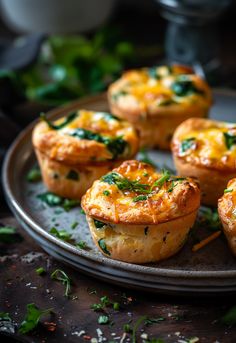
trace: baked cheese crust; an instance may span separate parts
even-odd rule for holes
[[[216,206],[219,198],[223,193],[228,181],[236,175],[236,124],[227,123],[199,118],[191,118],[180,125],[175,131],[172,142],[172,149],[175,165],[179,174],[185,176],[197,177],[199,179],[202,192],[202,202],[207,205]]]
[[[221,221],[223,225],[224,232],[227,239],[230,247],[234,255],[236,255],[236,178],[235,178],[231,180],[230,180],[224,192],[224,195],[219,199],[218,204],[218,211]]]
[[[212,97],[210,89],[206,82],[194,73],[192,69],[184,66],[174,65],[170,67],[166,66],[148,68],[144,68],[137,70],[132,70],[124,73],[121,78],[112,84],[108,90],[108,99],[112,113],[122,118],[129,120],[141,132],[141,146],[150,147],[156,146],[163,149],[169,149],[170,140],[175,128],[183,121],[191,117],[206,117],[212,102]]]
[[[189,178],[172,177],[168,172],[159,173],[150,165],[133,160],[123,162],[120,166],[93,183],[93,185],[82,198],[82,207],[86,213],[92,236],[95,243],[104,254],[116,259],[134,263],[144,263],[158,260],[171,256],[181,248],[186,240],[188,233],[194,222],[200,202],[200,191],[197,183]]]

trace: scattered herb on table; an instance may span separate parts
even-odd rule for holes
[[[231,326],[236,324],[236,306],[233,306],[233,307],[229,309],[225,315],[221,318],[221,323],[223,323],[223,324]]]
[[[222,225],[220,220],[219,217],[217,209],[213,209],[206,207],[202,208],[201,208],[199,212],[199,218],[200,224],[204,224],[205,227],[210,231],[217,231],[222,229]]]
[[[46,270],[42,267],[40,267],[35,270],[35,271],[38,275],[42,275],[46,273]]]
[[[27,181],[30,182],[37,182],[41,180],[42,176],[41,177],[41,172],[39,168],[40,167],[33,167],[28,173],[26,177]]]
[[[11,321],[12,320],[10,316],[9,317],[9,313],[4,312],[0,312],[0,320],[5,321]]]
[[[165,318],[163,317],[151,318],[147,317],[144,323],[146,326],[150,326],[157,323],[164,321],[165,321]]]
[[[132,331],[132,329],[129,323],[127,323],[123,325],[123,328],[124,332],[129,333],[133,332]]]
[[[69,297],[71,290],[71,281],[67,274],[62,270],[58,269],[57,269],[52,273],[51,274],[51,279],[53,279],[61,282],[65,287],[65,291],[64,295],[67,297]]]
[[[131,342],[134,343],[138,342],[137,341],[136,338],[136,334],[138,329],[142,322],[143,322],[148,318],[145,316],[143,316],[139,318],[135,323],[132,330],[132,338]]]
[[[120,304],[118,302],[114,302],[116,303],[113,303],[113,308],[115,311],[119,311],[120,309]]]
[[[18,234],[17,233],[16,228],[9,226],[4,226],[0,227],[0,242],[5,243],[13,243],[18,242],[22,239],[20,235]]]
[[[109,321],[110,321],[108,316],[106,315],[102,315],[98,317],[98,324],[103,325],[105,325],[109,323]]]
[[[19,328],[19,332],[23,334],[27,333],[31,331],[37,326],[39,321],[41,317],[50,313],[51,311],[52,313],[52,309],[41,310],[33,303],[27,305],[27,311],[26,315]]]

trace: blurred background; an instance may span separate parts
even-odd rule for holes
[[[177,62],[192,65],[197,73],[206,78],[213,87],[236,88],[236,49],[235,45],[236,31],[235,17],[236,13],[236,2],[232,0],[175,0],[85,0],[0,0],[0,136],[1,156],[3,156],[6,148],[19,131],[28,123],[38,116],[40,112],[81,97],[105,91],[109,83],[118,77],[123,70],[135,67],[146,66]]]

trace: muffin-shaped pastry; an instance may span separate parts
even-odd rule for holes
[[[173,137],[172,146],[174,161],[178,174],[185,176],[194,177],[198,178],[200,182],[200,186],[202,193],[202,203],[206,205],[217,206],[217,201],[223,193],[228,181],[236,175],[236,124],[233,124],[199,118],[191,118],[180,125],[176,130]]]
[[[223,226],[223,230],[226,237],[228,241],[230,247],[234,255],[236,255],[236,178],[233,179],[228,182],[227,187],[224,191],[224,195],[218,200],[218,210],[219,216]]]
[[[186,241],[190,229],[194,222],[200,202],[200,193],[198,184],[189,178],[182,178],[170,176],[169,172],[157,173],[151,165],[134,160],[124,162],[118,167],[95,182],[82,198],[82,207],[85,211],[92,236],[95,243],[104,255],[116,259],[132,263],[142,263],[155,262],[169,257],[179,251]]]
[[[146,147],[158,147],[161,149],[169,149],[171,138],[176,127],[185,120],[191,117],[206,117],[212,102],[211,92],[207,83],[194,73],[192,69],[185,66],[174,65],[170,67],[165,66],[149,68],[145,68],[138,70],[132,70],[124,73],[122,77],[111,85],[108,90],[108,99],[112,113],[131,122],[140,131],[141,139],[141,146]]]
[[[60,119],[53,123],[49,122],[44,116],[41,122],[37,124],[33,132],[33,144],[39,163],[42,173],[44,183],[50,191],[64,197],[79,199],[92,184],[94,180],[99,178],[124,160],[135,156],[138,149],[138,136],[135,129],[126,121],[124,121],[108,113],[81,110],[68,114],[68,116]]]

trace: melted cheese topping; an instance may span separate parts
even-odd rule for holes
[[[111,101],[120,105],[125,102],[133,106],[138,105],[144,112],[152,105],[159,107],[159,106],[182,105],[182,106],[190,104],[196,103],[196,106],[202,107],[206,107],[206,104],[211,104],[211,96],[209,93],[209,88],[206,83],[194,74],[192,70],[182,66],[174,65],[170,67],[163,66],[149,69],[145,68],[138,70],[134,70],[124,73],[121,79],[115,82],[110,88]],[[179,96],[174,92],[172,87],[175,82],[180,80],[180,76],[187,81],[191,82],[198,91],[194,92],[188,92],[184,95]]]
[[[178,156],[179,157],[185,159],[187,162],[202,165],[209,167],[222,169],[226,167],[231,170],[236,170],[236,124],[231,124],[216,122],[210,127],[204,128],[200,128],[197,130],[190,130],[182,135],[179,136],[177,144],[174,149]],[[230,144],[230,148],[227,144],[227,137],[235,137],[235,144]],[[192,140],[192,144],[190,144],[189,148],[184,149],[184,145],[187,140]]]
[[[136,223],[155,223],[164,222],[183,215],[193,212],[199,206],[200,198],[198,186],[189,178],[179,179],[175,177],[168,177],[160,184],[154,184],[163,177],[163,174],[157,173],[150,165],[136,161],[126,161],[119,168],[112,170],[122,178],[128,179],[129,181],[141,184],[144,189],[124,187],[119,187],[118,183],[109,183],[104,176],[98,182],[97,180],[83,198],[83,207],[86,213],[92,216],[115,223],[123,222]]]

